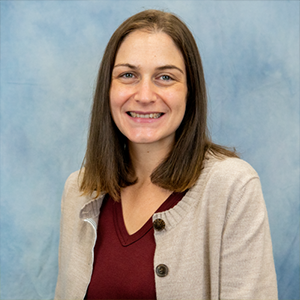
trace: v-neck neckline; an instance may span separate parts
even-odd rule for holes
[[[113,217],[115,229],[117,234],[120,241],[123,246],[128,246],[133,243],[137,242],[139,240],[144,236],[151,230],[153,230],[152,215],[140,229],[131,235],[127,231],[124,220],[122,211],[122,207],[121,202],[113,202]],[[184,196],[185,192],[181,193],[173,192],[160,206],[155,212],[155,213],[164,211],[169,209],[176,205]]]

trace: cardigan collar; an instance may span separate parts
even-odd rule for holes
[[[100,212],[100,208],[102,204],[103,200],[105,196],[105,193],[101,194],[98,198],[95,198],[95,191],[90,197],[88,202],[84,205],[80,211],[79,216],[82,219],[96,218],[99,216]]]

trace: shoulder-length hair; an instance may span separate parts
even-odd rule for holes
[[[176,132],[174,146],[166,158],[151,174],[151,182],[163,188],[177,192],[181,192],[193,186],[201,173],[203,162],[206,152],[210,152],[216,155],[238,156],[228,149],[212,143],[209,137],[207,126],[207,99],[204,75],[200,55],[196,43],[192,34],[185,24],[174,14],[156,10],[146,10],[134,15],[122,23],[113,34],[105,50],[99,71],[91,115],[90,128],[85,158],[83,164],[84,170],[81,185],[81,189],[84,194],[90,194],[95,191],[97,196],[101,193],[109,193],[115,200],[119,200],[121,188],[134,184],[137,180],[130,160],[126,137],[119,131],[114,122],[110,111],[109,94],[113,69],[117,52],[123,40],[133,31],[142,30],[149,32],[163,32],[169,35],[183,55],[186,67],[188,94],[185,114],[182,122]]]

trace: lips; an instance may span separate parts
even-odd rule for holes
[[[140,113],[131,112],[127,112],[127,114],[134,118],[138,118],[151,119],[156,119],[162,116],[164,114],[162,113],[150,113],[146,114]]]

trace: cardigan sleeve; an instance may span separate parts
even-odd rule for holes
[[[62,248],[63,248],[63,235],[65,224],[65,217],[66,219],[65,212],[65,202],[69,192],[70,184],[70,177],[69,177],[65,184],[61,202],[61,211],[60,232],[60,239],[59,248],[58,259],[59,269],[56,287],[54,300],[63,299],[64,283],[65,285],[63,278],[64,278],[63,274],[62,265],[62,261],[64,260],[64,256],[66,255]]]
[[[79,170],[70,175],[66,182],[61,204],[61,223],[60,232],[59,255],[59,270],[54,300],[64,299],[63,300],[83,300],[91,277],[93,264],[93,249],[96,238],[96,230],[99,212],[103,197],[95,199],[93,195],[87,196],[82,194],[80,190],[80,182],[81,180]],[[88,206],[87,211],[84,217],[81,217],[81,212],[83,208]]]
[[[220,260],[220,299],[252,299],[274,300],[278,299],[277,292],[277,286],[270,233],[267,213],[263,197],[259,177],[254,177],[247,182],[240,191],[240,197],[230,204],[228,209],[223,231]]]
[[[86,275],[83,266],[78,273],[78,264],[86,258],[78,255],[78,242],[76,241],[81,240],[84,245],[84,239],[79,234],[85,230],[84,223],[79,217],[79,212],[84,202],[84,198],[80,197],[81,193],[79,190],[78,178],[79,172],[73,172],[66,181],[61,203],[60,241],[59,244],[59,253],[58,262],[59,268],[54,300],[62,299],[67,300],[83,299],[86,290],[83,287],[85,282],[81,277]]]

